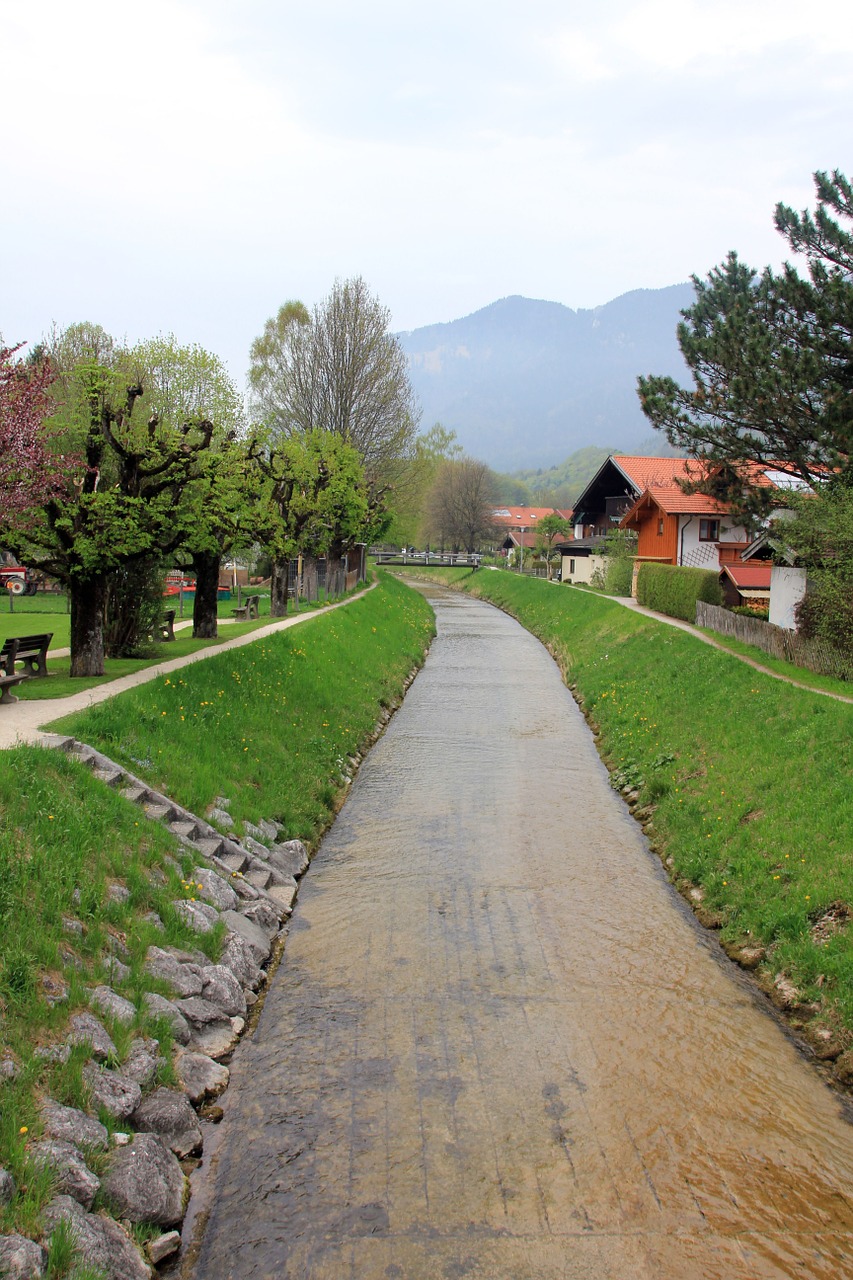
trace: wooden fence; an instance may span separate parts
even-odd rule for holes
[[[812,671],[846,681],[853,680],[853,655],[848,655],[820,640],[803,636],[760,619],[754,619],[699,600],[696,606],[696,624],[755,646],[772,657]]]

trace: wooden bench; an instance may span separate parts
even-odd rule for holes
[[[231,610],[236,621],[246,621],[259,618],[259,596],[246,596],[242,605]]]
[[[176,610],[172,609],[164,612],[163,618],[159,625],[160,639],[164,642],[175,641],[174,625],[176,614]]]
[[[46,664],[47,652],[54,633],[46,633],[38,635],[11,638],[4,642],[0,654],[0,669],[9,677],[14,676],[16,663],[23,662],[25,669],[24,676],[44,677],[48,675]]]

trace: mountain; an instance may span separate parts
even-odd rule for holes
[[[635,388],[638,374],[668,374],[682,381],[687,377],[675,334],[681,311],[693,302],[693,285],[686,283],[655,290],[635,290],[594,309],[575,311],[561,304],[516,296],[505,298],[461,319],[419,328],[397,336],[409,359],[411,382],[423,408],[423,427],[438,421],[455,432],[465,451],[501,471],[550,466],[582,447],[596,442],[628,453],[649,436],[649,424],[641,411]]]

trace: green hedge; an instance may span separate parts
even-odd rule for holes
[[[712,570],[648,563],[644,563],[639,568],[637,586],[637,598],[639,603],[658,612],[694,623],[696,616],[696,602],[700,600],[715,605],[722,605],[722,596],[718,573]]]

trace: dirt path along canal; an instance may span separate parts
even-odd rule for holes
[[[513,621],[483,602],[425,587],[436,608],[439,635],[401,710],[365,762],[348,800],[303,883],[286,951],[255,1032],[236,1052],[220,1137],[202,1198],[211,1211],[193,1274],[196,1280],[535,1280],[761,1280],[784,1277],[837,1280],[853,1276],[853,1134],[841,1108],[674,894],[600,764],[588,729],[545,650]]]

